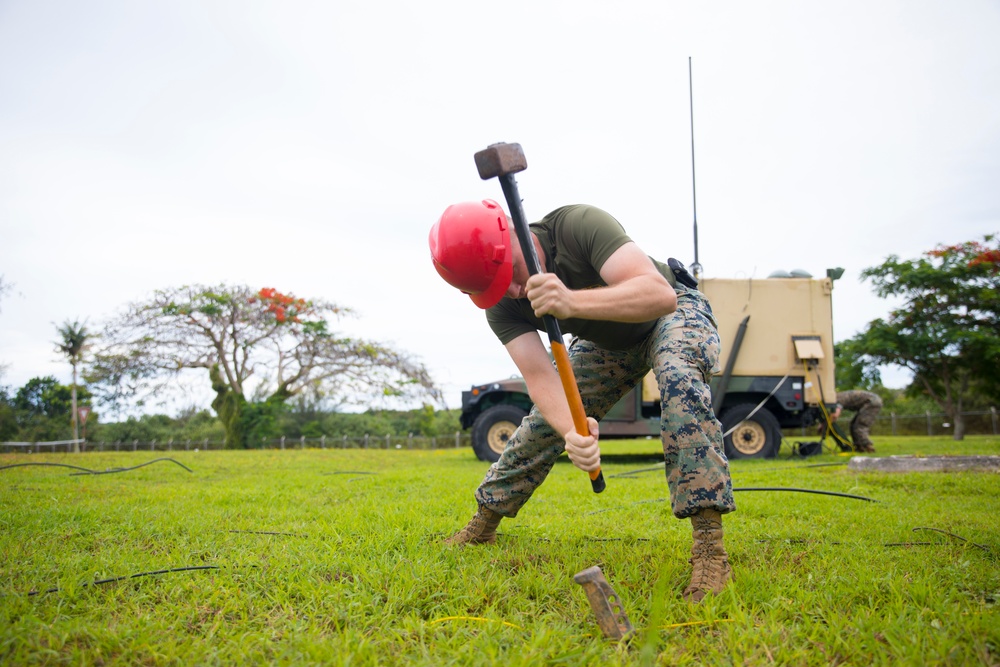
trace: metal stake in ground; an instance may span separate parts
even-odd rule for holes
[[[606,580],[599,566],[593,566],[574,575],[574,581],[583,587],[591,607],[595,614],[599,626],[604,636],[610,639],[621,640],[626,638],[633,633],[634,629],[623,608],[620,598]]]
[[[513,222],[517,237],[530,275],[541,273],[537,254],[524,213],[516,182],[513,175],[527,168],[526,159],[520,144],[496,143],[474,155],[480,178],[487,180],[495,177],[499,179]],[[545,315],[543,319],[553,355],[577,433],[586,436],[590,434],[586,415],[562,336],[558,322],[553,316]],[[606,486],[602,472],[599,468],[589,473],[593,491],[600,494]]]

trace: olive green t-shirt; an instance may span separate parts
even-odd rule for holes
[[[543,252],[546,271],[554,273],[570,290],[576,290],[607,286],[600,276],[600,270],[609,257],[623,245],[631,240],[619,222],[603,210],[587,205],[571,205],[557,209],[538,222],[530,225],[530,229],[538,237]],[[559,321],[561,332],[575,335],[608,349],[617,350],[625,349],[641,341],[651,332],[655,322],[627,323],[573,318]],[[528,299],[513,299],[505,296],[499,303],[486,311],[488,323],[503,345],[525,333],[545,329],[542,318],[535,316]],[[673,286],[676,280],[666,265],[653,260],[659,270]],[[512,233],[512,242],[516,242]]]

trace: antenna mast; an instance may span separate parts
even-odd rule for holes
[[[694,278],[700,281],[703,269],[699,261],[696,193],[695,180],[695,155],[694,134],[693,111],[693,90],[691,57],[689,55],[689,95],[691,138],[692,166],[692,180],[693,214],[694,218],[693,227],[694,249],[694,261],[691,267]]]

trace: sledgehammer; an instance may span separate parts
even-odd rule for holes
[[[499,179],[513,222],[516,233],[530,275],[541,273],[537,254],[524,213],[516,182],[513,175],[527,168],[526,158],[520,145],[516,143],[496,143],[475,154],[475,161],[479,174],[484,181],[495,177]],[[587,419],[580,394],[563,340],[558,322],[552,315],[544,315],[543,319],[550,343],[551,348],[577,433],[586,436],[590,435]],[[600,494],[606,486],[601,469],[589,472],[593,491]]]

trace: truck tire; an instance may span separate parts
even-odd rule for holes
[[[774,458],[779,451],[782,436],[778,420],[765,408],[757,409],[752,416],[747,417],[757,407],[752,404],[739,404],[724,410],[720,420],[722,424],[723,433],[733,432],[724,438],[724,447],[727,458],[732,459],[757,458]]]
[[[512,405],[497,405],[482,412],[476,419],[472,428],[472,446],[477,457],[481,460],[489,462],[496,462],[500,457],[510,437],[527,414],[525,410]]]

